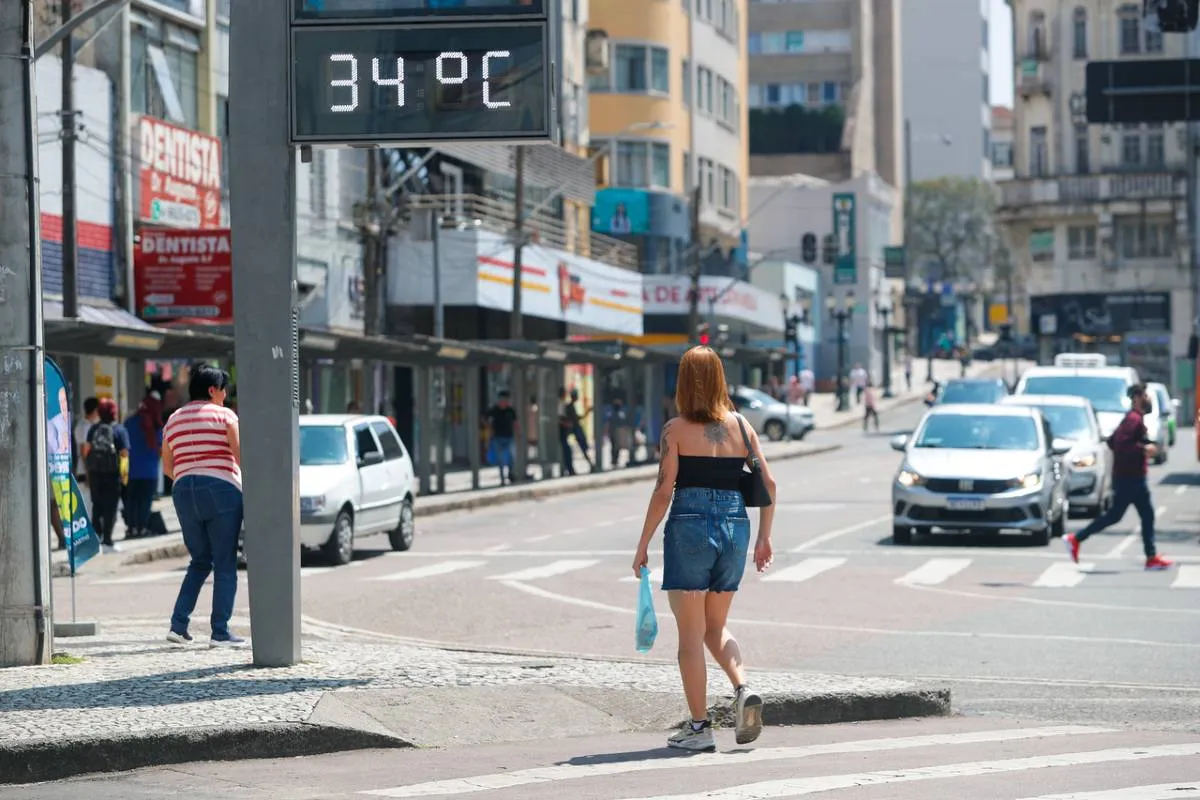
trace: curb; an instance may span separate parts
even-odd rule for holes
[[[361,750],[411,748],[415,745],[395,735],[377,730],[309,723],[276,723],[252,726],[191,728],[186,730],[150,731],[117,737],[49,739],[0,746],[0,785],[54,781],[87,774],[108,773],[190,762],[285,758]],[[767,726],[815,725],[951,715],[951,689],[914,687],[887,692],[838,692],[824,695],[772,694],[764,695],[763,724]],[[631,725],[631,732],[662,732],[682,725],[684,721],[653,714],[659,718]],[[710,713],[714,726],[731,729],[735,724],[730,702],[711,705]],[[682,699],[672,695],[662,695],[672,706]],[[557,687],[561,690],[587,692],[586,687]]]
[[[193,762],[296,757],[366,749],[411,747],[409,743],[398,738],[361,730],[303,723],[276,723],[251,726],[227,727],[200,727],[181,730],[157,731],[99,738],[44,739],[0,746],[0,785],[54,781],[85,774],[126,771],[146,767]]]
[[[470,510],[620,486],[648,480],[652,474],[633,470],[622,470],[601,474],[609,477],[586,483],[571,480],[555,479],[503,491],[487,490],[473,497],[456,498],[451,495],[432,496],[425,499],[424,504],[418,497],[418,519],[458,511]],[[122,557],[117,566],[130,566],[174,558],[187,557],[187,547],[180,541],[132,552]],[[771,462],[790,460],[832,452],[842,448],[841,444],[828,444],[771,456]],[[65,562],[52,562],[51,577],[70,577],[70,566]],[[858,422],[857,418],[822,429],[827,430]],[[179,536],[179,531],[173,531],[168,536]]]

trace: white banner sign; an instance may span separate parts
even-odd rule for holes
[[[779,298],[771,293],[745,282],[725,277],[703,276],[701,280],[699,310],[702,319],[707,319],[711,303],[715,300],[715,312],[717,316],[747,322],[766,330],[783,330],[782,310]],[[690,279],[684,275],[645,276],[643,280],[643,299],[644,313],[648,315],[685,315],[689,313],[690,299]]]

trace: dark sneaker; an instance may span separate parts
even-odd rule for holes
[[[191,646],[194,642],[194,638],[190,634],[185,632],[181,633],[175,631],[171,631],[166,635],[166,640],[171,643],[182,646]]]
[[[1067,534],[1062,540],[1068,554],[1074,563],[1078,563],[1079,557],[1080,543],[1074,534]]]
[[[760,696],[752,692],[748,687],[743,685],[737,689],[735,700],[735,727],[736,733],[735,740],[737,744],[747,744],[753,742],[760,736],[762,728],[762,710],[763,702]]]
[[[220,638],[216,637],[210,638],[210,648],[245,648],[249,643],[246,639],[232,634],[229,634]]]
[[[1161,571],[1169,569],[1174,566],[1173,562],[1155,554],[1145,562],[1145,571]]]
[[[689,723],[685,723],[682,729],[668,738],[668,746],[672,748],[696,752],[715,752],[716,747],[710,722],[704,721],[699,729]]]

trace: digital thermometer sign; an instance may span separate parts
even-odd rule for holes
[[[395,21],[400,19],[443,18],[474,16],[524,18],[546,17],[543,0],[292,0],[294,22],[350,21]]]
[[[298,26],[292,29],[292,137],[295,144],[372,143],[460,140],[545,140],[551,138],[551,93],[545,64],[549,45],[546,22],[530,21],[477,26],[424,24],[409,26],[335,27]]]

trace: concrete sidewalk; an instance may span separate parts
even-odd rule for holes
[[[367,635],[306,618],[303,662],[290,668],[256,669],[247,650],[172,647],[162,640],[161,620],[105,621],[101,636],[70,641],[71,654],[79,663],[7,669],[0,695],[0,783],[21,783],[190,761],[286,757],[366,748],[437,747],[634,731],[664,731],[681,723],[686,713],[675,664],[644,660],[616,661],[513,652],[508,653],[441,649],[382,635]],[[767,725],[813,724],[949,714],[950,690],[895,680],[790,672],[755,672],[753,685],[765,697],[764,720]],[[714,695],[711,700],[716,723],[729,726],[729,698]],[[727,680],[713,667],[709,686],[721,693]]]

